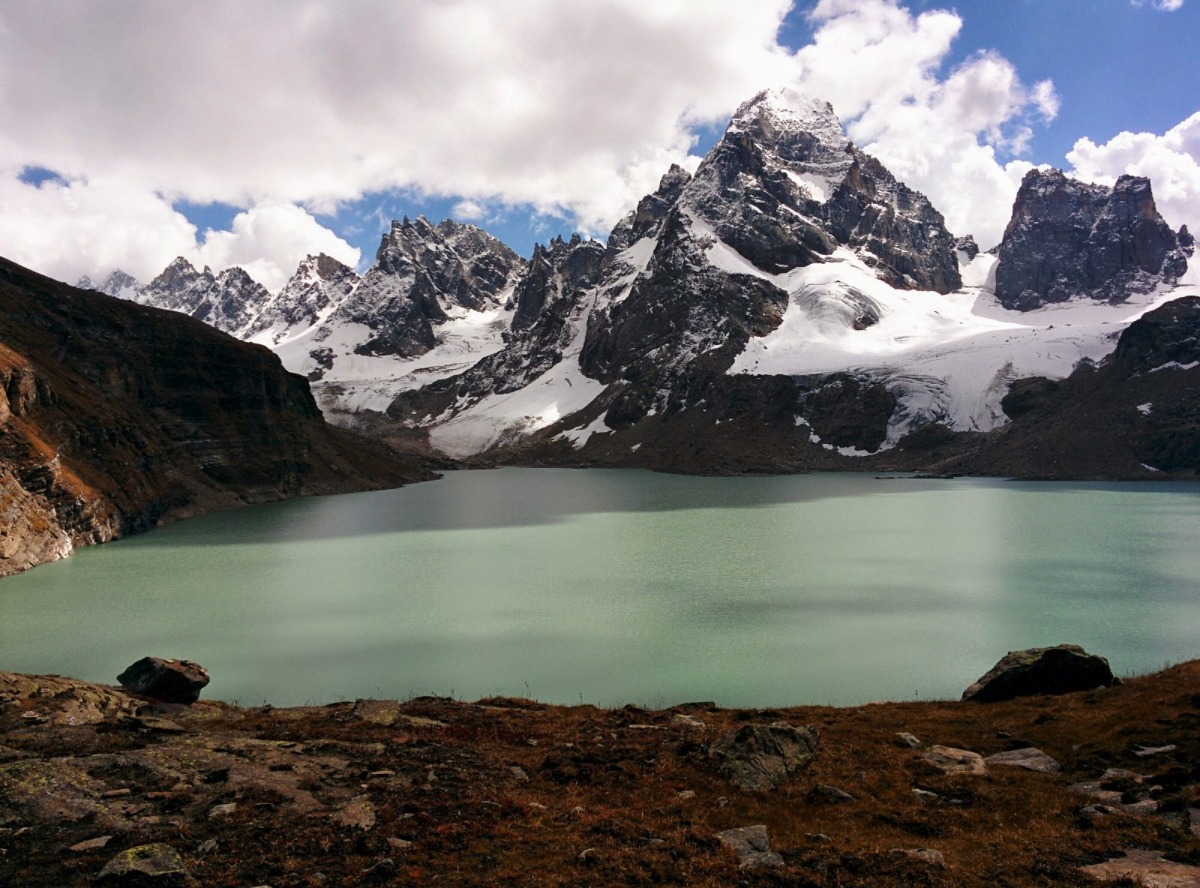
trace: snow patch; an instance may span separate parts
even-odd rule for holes
[[[1147,402],[1136,406],[1136,408],[1142,415],[1149,416],[1152,411],[1152,402]]]

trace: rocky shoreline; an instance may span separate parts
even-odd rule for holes
[[[1200,660],[1108,687],[995,702],[945,701],[732,711],[699,701],[664,709],[568,707],[500,697],[471,703],[425,696],[403,702],[368,700],[295,708],[239,708],[222,702],[164,703],[120,689],[60,677],[0,673],[0,885],[27,886],[123,885],[286,886],[451,884],[456,885],[1049,885],[1117,881],[1129,872],[1145,884],[1200,885]]]

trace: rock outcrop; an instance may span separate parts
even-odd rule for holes
[[[67,286],[0,259],[0,516],[0,576],[67,554],[76,546],[101,542],[169,520],[214,509],[299,495],[385,487],[430,477],[427,469],[325,424],[304,379],[286,372],[267,348],[241,343],[196,320]]]
[[[1048,694],[1055,695],[1112,686],[1118,682],[1105,658],[1089,654],[1081,646],[1065,644],[1052,647],[1038,648],[1009,652],[993,668],[964,691],[961,699],[982,703],[1003,701],[1019,697]]]
[[[116,677],[120,684],[132,693],[164,702],[171,703],[191,704],[197,701],[203,688],[208,685],[210,680],[207,670],[193,661],[148,657],[143,657]]]
[[[1148,178],[1122,175],[1112,188],[1072,180],[1059,170],[1032,170],[1026,174],[1017,194],[1011,218],[998,251],[999,261],[996,270],[996,297],[1007,308],[1026,310],[1083,296],[1115,303],[1163,284],[1173,284],[1184,274],[1193,246],[1186,228],[1176,234],[1158,214]]]
[[[784,723],[746,725],[731,736],[724,738],[713,745],[712,754],[717,758],[721,771],[735,785],[744,790],[770,790],[809,764],[815,756],[819,743],[818,729],[813,726],[797,726]]]

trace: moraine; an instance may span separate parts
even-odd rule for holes
[[[214,674],[208,697],[278,705],[434,693],[473,699],[499,693],[558,702],[671,704],[699,698],[739,707],[952,697],[1008,650],[1072,641],[1109,657],[1118,673],[1148,670],[1196,656],[1200,639],[1200,484],[1037,484],[975,479],[931,480],[824,474],[779,477],[699,478],[637,471],[504,470],[451,473],[442,481],[389,491],[300,500],[206,516],[91,550],[0,582],[5,610],[0,635],[5,670],[61,673],[109,683],[127,663],[146,654],[196,659]]]

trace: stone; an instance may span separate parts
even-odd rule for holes
[[[817,803],[838,804],[856,801],[855,797],[849,793],[835,786],[824,784],[816,784],[806,795],[807,801]]]
[[[510,766],[509,771],[518,783],[528,783],[530,779],[527,773],[524,769],[519,766]]]
[[[110,835],[105,835],[77,843],[69,847],[68,850],[78,853],[84,853],[104,848],[114,837]]]
[[[1009,652],[989,671],[964,691],[961,699],[979,702],[995,702],[1029,696],[1048,694],[1055,695],[1112,686],[1120,682],[1114,676],[1106,659],[1087,653],[1081,646],[1064,644],[1052,647],[1036,648]]]
[[[376,812],[374,806],[366,796],[357,796],[331,815],[331,819],[336,823],[345,827],[368,831],[376,825]]]
[[[1138,747],[1133,750],[1134,755],[1140,758],[1146,758],[1165,754],[1173,752],[1178,748],[1172,744],[1155,747]]]
[[[910,749],[918,749],[922,748],[922,742],[912,734],[907,732],[897,732],[893,741],[895,745]]]
[[[780,722],[768,725],[756,724],[745,725],[734,734],[713,744],[712,753],[720,762],[720,770],[734,785],[746,790],[770,790],[811,762],[815,756],[819,741],[819,733],[815,726],[796,726]]]
[[[398,851],[404,851],[413,847],[414,843],[408,840],[401,839],[397,837],[389,837],[387,840],[387,844],[392,848]]]
[[[1050,773],[1060,771],[1062,767],[1055,759],[1038,749],[1031,747],[1001,752],[988,757],[984,760],[987,765],[1010,766],[1043,773]]]
[[[693,790],[684,790],[676,793],[676,798],[681,801],[686,801],[696,797],[696,792]]]
[[[219,804],[210,809],[208,813],[209,819],[228,817],[237,811],[238,805],[235,801],[229,803]]]
[[[1125,851],[1126,856],[1081,868],[1081,872],[1094,879],[1105,882],[1129,881],[1147,888],[1200,888],[1200,867],[1168,861],[1163,856],[1161,852],[1140,849]]]
[[[188,884],[190,880],[188,872],[182,858],[174,848],[162,843],[154,843],[133,847],[121,852],[108,861],[97,876],[95,881],[102,884],[129,885],[180,886]]]
[[[210,681],[207,671],[200,665],[190,661],[149,657],[145,657],[130,666],[117,677],[121,685],[132,693],[165,702],[189,704],[197,701],[202,690]]]
[[[892,849],[892,853],[900,854],[909,858],[940,867],[944,867],[945,863],[943,853],[935,849],[926,849]]]
[[[701,719],[686,714],[678,713],[672,716],[671,723],[672,726],[682,727],[703,730],[707,727]]]
[[[716,838],[724,845],[733,849],[739,858],[739,868],[743,869],[780,867],[785,864],[780,854],[770,851],[770,844],[766,826],[762,824],[726,830],[716,834]]]
[[[914,797],[919,800],[925,802],[932,802],[940,800],[941,796],[934,792],[917,787],[913,787],[911,791]]]
[[[987,774],[987,770],[983,757],[972,751],[938,745],[933,745],[921,756],[921,760],[943,774],[950,775],[964,775],[979,776]]]

